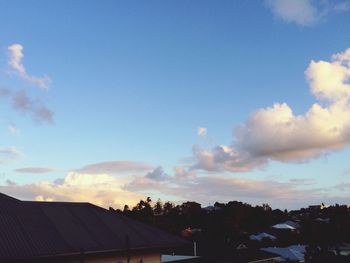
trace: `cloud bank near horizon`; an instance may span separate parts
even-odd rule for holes
[[[64,178],[60,178],[52,182],[46,181],[20,185],[10,180],[6,180],[6,185],[0,186],[0,192],[25,200],[52,201],[89,202],[104,207],[122,208],[126,204],[130,207],[135,206],[140,200],[150,196],[154,199],[164,196],[168,196],[170,200],[180,202],[191,200],[199,202],[204,206],[210,203],[238,200],[259,206],[263,203],[269,203],[273,208],[288,209],[293,209],[308,205],[308,202],[322,203],[331,200],[341,200],[341,198],[330,195],[328,189],[315,189],[309,188],[301,190],[306,185],[313,187],[315,182],[305,179],[292,179],[285,182],[268,179],[256,180],[239,177],[235,177],[216,174],[198,176],[194,175],[184,176],[179,172],[171,176],[164,173],[162,167],[156,167],[153,171],[143,174],[138,174],[125,176],[125,172],[113,175],[107,174],[90,174],[74,172],[68,172]],[[337,191],[341,186],[343,191],[347,187],[346,183],[333,186]]]

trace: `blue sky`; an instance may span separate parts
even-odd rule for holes
[[[184,1],[4,1],[0,2],[0,191],[23,199],[89,201],[105,206],[119,206],[125,203],[133,204],[145,196],[179,201],[193,199],[206,205],[215,201],[241,200],[255,204],[268,203],[281,208],[296,208],[311,203],[349,203],[350,196],[346,193],[350,184],[348,137],[350,105],[347,91],[350,73],[350,30],[350,1],[273,0],[263,1]],[[315,102],[320,108],[311,108]]]

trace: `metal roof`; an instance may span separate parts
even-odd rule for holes
[[[85,253],[96,253],[106,251],[126,251],[131,250],[173,248],[182,246],[192,245],[184,239],[171,235],[160,230],[119,214],[88,203],[50,202],[31,202],[18,200],[0,193],[0,262],[7,260],[28,259],[66,255],[71,255]]]

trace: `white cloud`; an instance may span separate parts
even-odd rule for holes
[[[266,164],[269,159],[287,162],[300,162],[315,158],[330,152],[342,149],[350,143],[350,86],[349,82],[350,76],[350,48],[344,52],[334,55],[331,61],[312,61],[305,73],[310,84],[311,91],[317,100],[304,115],[296,115],[287,103],[276,103],[271,107],[260,109],[253,113],[245,123],[234,130],[234,139],[232,145],[219,145],[210,150],[202,149],[197,146],[193,148],[195,163],[191,169],[200,169],[210,171],[226,171],[239,172],[248,171]]]
[[[266,2],[271,9],[275,16],[279,17],[287,22],[294,22],[301,25],[311,25],[315,23],[318,19],[318,10],[312,4],[310,0],[267,0]]]
[[[44,103],[38,98],[33,98],[24,90],[0,88],[0,98],[6,99],[10,101],[14,110],[18,112],[26,114],[29,113],[33,117],[34,121],[39,123],[44,122],[53,123],[53,119],[54,115],[53,111],[46,107]],[[14,44],[8,47],[9,57],[8,64],[13,72],[18,76],[33,85],[46,90],[49,88],[50,80],[48,77],[35,77],[28,74],[22,62],[23,56],[23,46],[19,44]],[[18,134],[19,132],[14,125],[8,126],[8,131],[14,134]]]
[[[199,127],[197,131],[198,135],[198,136],[202,137],[206,136],[207,132],[207,128],[201,127]]]
[[[328,15],[335,12],[346,12],[350,10],[350,0],[342,0],[338,1],[330,0],[325,0],[321,1],[315,0],[264,0],[275,16],[287,22],[294,23],[304,26],[309,26],[313,25],[319,21],[319,20]]]
[[[9,54],[9,57],[8,64],[13,71],[20,77],[30,83],[30,84],[46,90],[49,89],[50,84],[51,82],[50,78],[46,76],[42,77],[38,77],[28,74],[22,62],[23,56],[24,58],[23,50],[23,46],[19,44],[14,44],[8,47]]]

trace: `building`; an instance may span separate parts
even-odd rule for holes
[[[281,258],[280,262],[295,262],[302,263],[304,262],[305,246],[303,245],[291,245],[293,246],[285,247],[273,247],[263,248],[260,250],[267,252],[273,253],[279,255]]]
[[[114,211],[110,211],[100,207],[87,203],[53,202],[32,202],[19,200],[0,193],[0,262],[4,263],[11,262],[26,262],[79,263],[161,263],[161,252],[171,253],[174,249],[182,247],[192,246],[192,244],[181,238],[169,234],[157,229],[124,216]]]
[[[264,232],[254,235],[252,235],[248,238],[251,240],[258,241],[260,242],[264,240],[276,240],[278,239],[274,236]]]
[[[243,249],[239,250],[236,250],[233,254],[231,258],[225,260],[222,262],[246,263],[273,263],[278,262],[279,257],[278,254],[260,250],[252,249]]]

